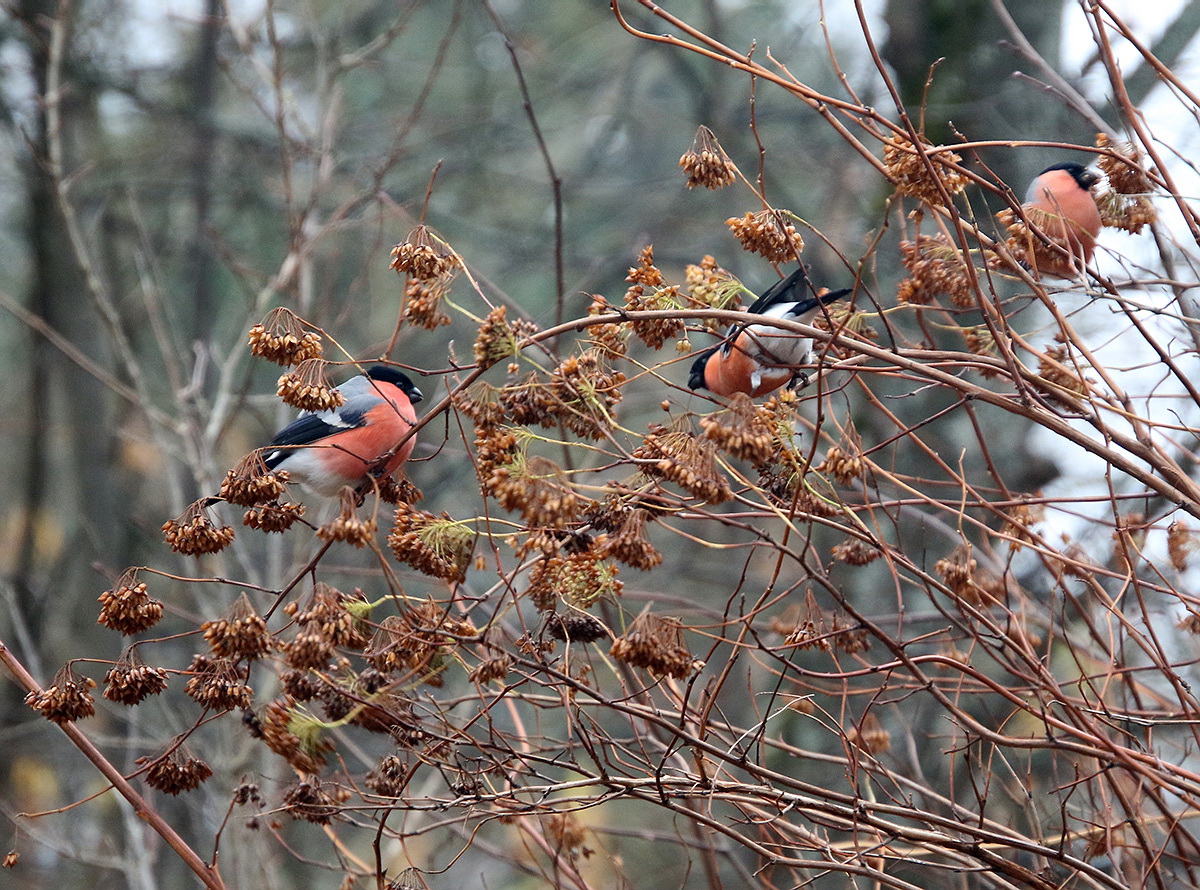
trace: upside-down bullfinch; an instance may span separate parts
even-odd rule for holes
[[[1102,225],[1099,210],[1091,190],[1100,178],[1099,174],[1077,163],[1058,163],[1045,169],[1033,180],[1025,197],[1024,208],[1041,211],[1033,221],[1052,241],[1068,253],[1069,257],[1058,255],[1057,251],[1049,258],[1044,250],[1031,257],[1036,273],[1063,278],[1076,278],[1090,261]]]
[[[287,470],[290,478],[319,495],[334,497],[345,486],[357,487],[370,475],[380,478],[390,476],[408,459],[415,445],[415,436],[409,435],[416,421],[414,405],[423,398],[422,393],[404,373],[390,367],[373,366],[363,375],[356,376],[337,388],[346,401],[337,409],[321,411],[305,411],[278,433],[264,450],[264,462],[270,470]]]
[[[807,379],[795,366],[810,363],[813,340],[799,334],[769,325],[752,324],[735,326],[721,345],[702,352],[692,364],[688,384],[691,389],[705,388],[717,395],[727,397],[739,391],[753,397],[761,396],[797,379],[807,386]],[[815,294],[802,267],[769,288],[745,311],[749,313],[808,324],[815,317],[821,306],[849,294],[850,289]]]

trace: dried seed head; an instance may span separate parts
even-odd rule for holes
[[[1147,195],[1156,189],[1145,171],[1143,172],[1141,152],[1130,141],[1114,145],[1106,134],[1098,133],[1094,144],[1101,149],[1108,148],[1115,152],[1116,156],[1105,153],[1100,156],[1097,165],[1107,178],[1109,187],[1116,193],[1122,195]]]
[[[1200,543],[1197,539],[1195,534],[1183,521],[1173,521],[1168,528],[1167,538],[1170,561],[1177,572],[1185,572],[1188,566],[1188,559]]]
[[[687,175],[687,187],[690,189],[698,185],[715,191],[736,182],[737,167],[721,147],[713,133],[705,126],[699,126],[692,147],[679,159],[679,165]]]
[[[345,542],[362,549],[373,541],[377,530],[377,522],[373,517],[359,518],[357,514],[358,504],[358,496],[353,488],[343,487],[340,493],[340,510],[339,515],[317,529],[315,534],[323,540],[331,542],[336,541]]]
[[[183,555],[194,556],[218,552],[230,544],[234,537],[234,530],[228,526],[218,528],[213,525],[207,514],[209,499],[204,498],[195,502],[178,518],[164,523],[162,527],[164,539],[172,550]]]
[[[815,468],[817,472],[830,474],[840,485],[849,485],[864,475],[866,464],[861,455],[837,446],[832,446],[827,450],[825,459],[822,464]]]
[[[1049,385],[1044,388],[1050,396],[1061,397],[1064,393],[1087,397],[1090,388],[1087,380],[1074,371],[1081,359],[1072,352],[1067,345],[1047,347],[1043,356],[1039,357],[1039,377]]]
[[[964,308],[973,308],[976,304],[975,290],[967,273],[967,263],[959,249],[943,233],[935,236],[919,235],[916,241],[903,241],[900,246],[903,264],[910,275],[900,283],[897,296],[901,303],[928,304],[936,294],[948,294],[953,305]]]
[[[319,696],[324,688],[324,682],[304,669],[293,669],[281,672],[279,679],[281,688],[285,694],[296,701],[301,702],[309,701]]]
[[[270,651],[272,639],[265,621],[250,602],[246,594],[242,593],[232,604],[224,617],[204,622],[201,626],[204,638],[217,658],[257,658]]]
[[[587,551],[547,557],[538,562],[531,571],[527,595],[541,612],[556,611],[559,601],[577,609],[585,609],[604,596],[619,597],[623,584],[617,577],[618,567],[604,561],[598,553]]]
[[[608,629],[600,620],[589,614],[573,610],[565,614],[553,613],[546,613],[546,631],[552,638],[565,642],[591,643],[609,636]]]
[[[1044,511],[1042,505],[1018,504],[1008,511],[1001,532],[1010,539],[1010,547],[1013,552],[1017,551],[1026,543],[1032,542],[1033,534],[1030,527],[1043,519]]]
[[[426,281],[441,278],[461,266],[461,260],[441,237],[426,225],[418,225],[409,234],[405,240],[394,247],[391,254],[392,258],[390,267],[400,274],[407,274],[416,279]]]
[[[890,734],[883,726],[873,711],[868,711],[864,716],[859,726],[852,727],[846,734],[847,740],[852,744],[868,754],[875,754],[887,751],[890,747]]]
[[[519,319],[511,323],[506,320],[507,307],[502,305],[491,310],[479,329],[474,345],[475,362],[482,368],[486,368],[520,353],[523,342],[537,331],[537,325],[525,319]]]
[[[338,802],[323,788],[319,779],[314,775],[310,775],[290,787],[283,795],[282,806],[294,820],[302,820],[321,825],[328,825],[339,812]]]
[[[939,186],[939,181],[947,196],[952,196],[965,190],[968,181],[967,177],[949,165],[961,163],[962,159],[956,152],[935,149],[933,145],[922,140],[922,146],[933,169],[931,173],[912,141],[898,133],[887,140],[884,147],[884,164],[888,175],[900,194],[915,197],[931,205],[943,205],[946,201]]]
[[[309,359],[322,357],[323,351],[320,334],[305,330],[305,323],[289,309],[280,307],[271,311],[260,324],[254,325],[249,332],[248,339],[252,354],[283,366],[293,365]]]
[[[187,751],[185,746],[181,744],[168,753],[156,759],[141,757],[134,761],[139,764],[150,764],[145,776],[147,784],[160,791],[173,795],[196,789],[213,774],[211,769],[205,762],[194,757]]]
[[[159,694],[168,687],[168,675],[164,669],[149,666],[143,660],[134,647],[129,647],[122,654],[120,658],[106,674],[103,681],[105,687],[103,695],[107,700],[131,706],[136,705],[149,696]]]
[[[377,671],[424,670],[459,645],[456,637],[469,637],[477,635],[477,629],[467,621],[450,617],[447,608],[433,600],[426,600],[411,606],[400,615],[385,617],[363,652],[363,656]]]
[[[804,603],[794,603],[778,615],[772,618],[769,625],[772,630],[783,635],[786,644],[801,649],[818,649],[829,652],[832,648],[831,629],[828,615],[818,604],[812,590],[807,590]]]
[[[949,557],[936,561],[935,571],[956,597],[969,604],[977,604],[991,599],[990,586],[980,575],[977,562],[971,555],[971,549],[968,544],[955,550]]]
[[[277,386],[277,395],[287,404],[300,410],[317,412],[332,410],[341,406],[345,400],[341,392],[330,386],[326,376],[327,363],[321,359],[309,359],[300,363],[296,368],[280,377]]]
[[[327,669],[330,661],[334,655],[334,649],[331,641],[317,628],[306,628],[298,632],[293,639],[281,643],[279,647],[286,663],[296,671],[314,670],[323,671]]]
[[[387,755],[380,760],[376,767],[369,772],[365,779],[365,783],[372,791],[381,796],[394,798],[400,797],[410,777],[408,769],[403,761],[395,755]]]
[[[655,424],[650,429],[642,444],[632,452],[632,458],[640,462],[642,471],[648,475],[659,477],[675,483],[694,496],[709,503],[721,503],[730,499],[732,493],[724,476],[718,471],[713,454],[713,442],[697,440],[691,432],[681,428],[671,429]]]
[[[597,549],[603,557],[611,558],[637,569],[647,571],[656,567],[662,563],[663,555],[647,540],[646,527],[649,514],[645,509],[634,509],[627,512],[624,519],[614,533],[602,535],[596,542]]]
[[[292,700],[272,700],[266,707],[260,719],[261,737],[268,748],[283,757],[298,771],[304,773],[318,773],[325,765],[327,753],[333,750],[332,744],[322,736],[323,726],[319,720],[302,712]]]
[[[392,505],[413,504],[423,500],[423,493],[401,472],[377,480],[377,490],[380,500]]]
[[[93,716],[95,712],[94,698],[89,691],[96,686],[96,682],[79,674],[68,664],[58,670],[53,679],[51,685],[39,691],[28,693],[23,700],[29,707],[40,712],[45,718],[60,725]]]
[[[778,428],[780,420],[774,409],[780,404],[776,400],[758,407],[748,395],[736,392],[729,400],[725,408],[701,419],[700,423],[704,438],[713,442],[723,451],[734,457],[749,461],[757,466],[769,462],[779,446]]]
[[[704,666],[693,658],[684,641],[682,622],[677,618],[642,612],[631,624],[627,632],[613,642],[610,653],[613,658],[647,670],[655,676],[667,676],[682,680]]]
[[[507,655],[500,655],[481,662],[470,674],[468,679],[480,685],[495,681],[503,681],[512,667],[512,658]]]
[[[233,660],[226,658],[212,658],[202,655],[195,655],[187,671],[191,674],[185,686],[185,693],[204,707],[219,711],[248,708],[252,702],[253,690],[243,682],[247,674],[247,669],[238,667]]]
[[[456,273],[452,271],[444,275],[431,279],[410,278],[405,286],[403,316],[409,324],[429,330],[434,330],[441,326],[450,324],[453,319],[441,309],[442,302],[449,292]]]
[[[882,557],[882,552],[876,547],[855,537],[851,537],[831,548],[832,558],[853,566],[864,566]]]
[[[730,273],[718,265],[712,256],[706,254],[699,264],[688,264],[685,270],[685,285],[690,303],[696,308],[709,308],[725,310],[738,310],[741,306],[744,288]],[[706,330],[715,335],[723,323],[716,319],[705,319],[703,323]]]
[[[527,524],[546,528],[563,529],[577,522],[590,501],[578,495],[570,488],[561,467],[549,459],[541,457],[526,458],[520,452],[511,463],[494,468],[483,482],[484,491],[494,496],[504,509],[520,513]]]
[[[137,580],[138,568],[128,568],[112,588],[102,593],[98,600],[102,605],[97,621],[102,625],[127,636],[144,631],[158,623],[164,613],[162,601],[150,598],[146,584]]]
[[[805,245],[802,237],[792,223],[784,220],[797,218],[789,210],[766,209],[756,212],[748,212],[743,216],[726,219],[726,224],[745,250],[762,256],[772,263],[782,263],[797,260]]]
[[[228,502],[240,506],[251,507],[275,501],[286,493],[286,483],[289,475],[284,470],[277,474],[270,471],[264,462],[262,449],[257,449],[244,457],[233,469],[228,471],[220,487],[219,496]]]
[[[397,559],[425,574],[452,582],[460,582],[465,579],[474,548],[474,533],[445,513],[439,518],[430,513],[415,509],[408,505],[398,505],[394,524],[388,536],[387,541]]]
[[[308,605],[296,614],[296,622],[306,629],[320,633],[331,645],[360,650],[367,644],[367,619],[371,606],[359,590],[352,597],[323,582],[316,582]]]
[[[305,504],[272,502],[258,505],[247,510],[243,516],[243,524],[248,527],[268,533],[283,533],[305,514]]]
[[[1106,191],[1096,196],[1096,201],[1103,226],[1122,229],[1132,234],[1139,234],[1144,227],[1157,219],[1157,212],[1149,198],[1143,195],[1129,196],[1120,194],[1114,191]]]
[[[625,374],[610,368],[599,350],[590,348],[575,356],[568,356],[553,371],[547,386],[547,394],[550,401],[550,417],[562,423],[565,427],[583,438],[597,440],[605,438],[615,423],[615,408],[622,398],[622,387],[626,381]]]

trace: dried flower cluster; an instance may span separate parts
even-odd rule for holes
[[[643,472],[675,483],[698,499],[715,504],[730,500],[732,494],[725,476],[718,470],[713,452],[715,445],[711,442],[698,440],[689,430],[668,428],[658,424],[652,425],[642,444],[632,451],[631,458],[640,463]]]
[[[271,650],[272,638],[265,621],[250,602],[246,594],[242,593],[229,608],[224,617],[204,622],[201,627],[204,638],[216,658],[249,659],[258,658]]]
[[[233,468],[228,471],[220,486],[219,497],[232,504],[247,507],[252,507],[276,501],[286,492],[287,472],[273,473],[266,467],[262,449],[257,449],[246,456]]]
[[[385,673],[404,670],[423,670],[437,663],[441,657],[458,645],[456,637],[475,637],[479,631],[468,621],[452,617],[443,605],[433,600],[423,600],[406,609],[399,615],[385,618],[373,635],[363,653],[364,658],[376,669]]]
[[[888,175],[900,194],[915,197],[931,205],[942,205],[946,203],[945,195],[952,196],[965,190],[968,180],[966,176],[951,166],[961,163],[962,157],[953,151],[941,150],[922,140],[922,147],[928,160],[928,166],[913,142],[903,135],[897,134],[886,140],[884,148],[884,164]]]
[[[410,278],[405,285],[404,318],[409,324],[428,330],[434,330],[441,326],[450,324],[453,319],[440,308],[448,292],[457,272],[452,271],[432,279]]]
[[[273,751],[288,761],[291,766],[301,773],[315,774],[321,771],[326,762],[326,755],[333,750],[333,746],[322,734],[324,727],[321,721],[301,711],[294,702],[285,699],[268,702],[259,720],[259,725],[262,741]]]
[[[103,695],[107,700],[131,706],[136,705],[149,696],[159,694],[168,687],[168,675],[164,669],[147,665],[134,648],[130,647],[123,652],[120,658],[106,674],[103,681],[105,687]]]
[[[613,532],[604,534],[597,538],[594,546],[603,557],[614,559],[633,568],[645,571],[655,568],[663,562],[663,554],[653,546],[647,538],[646,526],[651,514],[645,509],[637,508],[625,511],[623,519]]]
[[[679,165],[687,175],[687,185],[689,189],[699,185],[709,189],[716,190],[726,187],[736,181],[737,167],[722,148],[711,130],[705,126],[699,126],[692,147],[680,157]]]
[[[976,304],[975,291],[967,271],[967,264],[960,250],[943,233],[935,236],[919,235],[916,241],[901,241],[902,263],[910,274],[898,285],[897,298],[900,303],[927,304],[938,294],[948,294],[953,305],[972,309]]]
[[[316,530],[317,537],[329,542],[338,541],[348,543],[358,548],[365,547],[374,540],[377,529],[377,523],[374,517],[359,518],[357,514],[358,508],[358,497],[355,491],[348,487],[343,487],[340,494],[340,509],[339,514]]]
[[[743,287],[730,273],[718,265],[712,255],[705,255],[699,264],[688,264],[685,269],[685,286],[690,303],[697,308],[708,308],[724,310],[737,310],[741,307]],[[717,319],[704,319],[703,324],[705,329],[711,333],[716,334],[724,323]]]
[[[147,585],[137,580],[138,569],[132,568],[126,570],[110,590],[106,590],[97,600],[102,604],[97,623],[126,635],[133,635],[156,625],[163,615],[163,602],[149,597]]]
[[[726,224],[745,250],[762,256],[770,262],[781,263],[797,261],[806,244],[793,223],[784,221],[797,218],[789,211],[778,209],[765,209],[757,212],[748,212],[742,217],[732,217],[726,220]]]
[[[828,612],[820,607],[812,591],[808,590],[802,603],[794,603],[770,621],[771,630],[782,635],[787,645],[802,649],[815,649],[828,652],[836,650],[851,654],[869,649],[870,643],[865,629],[854,624],[841,612]]]
[[[632,284],[627,290],[624,299],[626,309],[632,311],[674,311],[684,308],[684,299],[679,287],[667,285],[661,272],[654,264],[652,246],[647,246],[639,256],[638,265],[630,268],[626,280]],[[634,319],[629,324],[630,329],[652,349],[658,349],[668,340],[678,335],[685,327],[678,318],[666,317],[653,319]]]
[[[498,362],[519,354],[522,342],[537,332],[537,325],[525,319],[519,319],[511,323],[506,320],[507,307],[502,305],[491,310],[479,329],[473,348],[476,363],[482,368],[487,368]]]
[[[391,253],[392,258],[390,267],[399,274],[406,274],[418,280],[429,281],[441,278],[456,269],[461,263],[459,258],[445,241],[426,225],[418,225],[408,235],[405,240],[395,246]]]
[[[838,446],[831,446],[827,451],[824,461],[816,468],[817,472],[825,473],[831,476],[841,485],[849,485],[864,475],[866,463],[860,454],[842,448]]]
[[[1113,154],[1107,152],[1100,155],[1097,165],[1106,178],[1110,189],[1120,195],[1146,195],[1155,191],[1155,187],[1147,174],[1142,167],[1142,154],[1130,141],[1115,146],[1106,133],[1098,133],[1095,142],[1096,147],[1102,149],[1110,149]]]
[[[1194,552],[1200,544],[1194,531],[1181,521],[1172,521],[1168,528],[1167,540],[1169,557],[1173,567],[1178,572],[1183,572],[1187,570],[1190,555]]]
[[[618,578],[618,567],[605,561],[600,553],[591,550],[544,557],[531,570],[527,595],[539,610],[545,612],[555,611],[559,602],[580,610],[587,608],[603,597],[619,597],[623,584]]]
[[[213,775],[212,769],[203,761],[194,757],[186,750],[182,744],[163,756],[156,758],[139,757],[135,762],[139,764],[149,764],[145,777],[147,784],[154,788],[167,794],[176,795],[182,792],[194,790]]]
[[[631,624],[627,631],[613,642],[610,651],[612,657],[636,667],[641,667],[656,676],[667,676],[682,680],[704,665],[693,658],[684,641],[682,622],[677,618],[642,612]]]
[[[732,456],[759,465],[764,464],[771,460],[780,446],[779,431],[780,418],[776,412],[779,405],[778,400],[772,399],[760,406],[756,405],[750,397],[742,393],[735,393],[730,399],[726,407],[700,420],[704,438],[713,442],[723,451]]]
[[[890,749],[891,739],[890,733],[884,728],[876,715],[873,711],[868,711],[858,726],[853,726],[846,734],[847,740],[856,747],[868,754],[883,753]]]
[[[330,385],[326,375],[327,363],[321,359],[307,359],[278,379],[277,395],[287,404],[300,410],[317,412],[332,410],[344,404],[344,397],[341,392]]]
[[[339,810],[337,801],[322,787],[322,783],[313,775],[295,783],[283,796],[283,805],[293,819],[306,821],[320,825],[328,825]]]
[[[268,533],[282,533],[288,529],[306,513],[306,505],[299,503],[277,503],[262,504],[251,508],[243,514],[243,524],[250,528]]]
[[[1046,391],[1052,396],[1061,396],[1063,390],[1071,394],[1086,397],[1089,390],[1088,382],[1074,371],[1077,359],[1066,344],[1047,347],[1043,356],[1039,358],[1039,376],[1050,385]]]
[[[973,557],[969,545],[959,548],[948,557],[938,560],[935,564],[935,571],[955,596],[966,603],[977,604],[991,597],[990,588],[995,585],[988,584],[979,574],[977,560]]]
[[[834,559],[852,566],[864,566],[882,557],[882,552],[876,547],[856,537],[851,537],[830,549]]]
[[[523,452],[518,452],[512,462],[493,468],[483,481],[484,491],[493,496],[506,511],[520,512],[527,525],[561,529],[576,523],[589,502],[571,489],[561,468],[551,460],[541,457],[525,458]]]
[[[219,710],[246,709],[252,703],[253,691],[244,681],[249,674],[245,667],[239,667],[233,660],[226,658],[213,658],[203,655],[195,655],[188,669],[190,676],[185,686],[186,694],[204,707]]]
[[[512,658],[506,654],[483,660],[468,676],[471,681],[482,685],[491,682],[503,681],[511,669],[512,663]]]
[[[555,612],[546,614],[546,631],[552,638],[565,642],[591,643],[608,636],[608,630],[600,620],[584,612],[572,610],[564,614]]]
[[[95,681],[79,674],[68,664],[61,668],[55,675],[50,686],[38,691],[30,691],[23,700],[29,707],[40,712],[45,718],[60,725],[90,717],[95,714],[95,701],[90,691],[96,686]]]
[[[172,550],[183,555],[194,556],[218,552],[230,544],[234,538],[234,530],[230,526],[215,527],[207,514],[209,499],[205,498],[194,502],[179,518],[163,523],[162,530],[165,541]]]
[[[440,518],[402,503],[397,507],[394,523],[387,541],[397,559],[423,573],[452,582],[460,582],[465,579],[474,547],[474,534],[466,527],[445,514]]]
[[[1103,226],[1121,229],[1132,234],[1139,234],[1145,226],[1153,223],[1157,218],[1157,213],[1150,199],[1143,195],[1123,195],[1114,190],[1103,192],[1095,198]]]
[[[309,359],[321,358],[324,354],[320,335],[314,331],[305,330],[304,322],[289,309],[279,307],[269,312],[262,322],[253,326],[248,335],[251,354],[283,366],[295,365]]]
[[[362,650],[367,643],[366,622],[371,606],[358,590],[353,597],[323,582],[314,583],[312,596],[307,606],[296,614],[296,621],[301,627],[317,632],[333,646]]]

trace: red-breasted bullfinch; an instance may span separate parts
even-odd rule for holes
[[[413,405],[423,399],[422,393],[404,373],[390,367],[373,366],[363,375],[354,377],[337,388],[346,401],[337,409],[317,412],[305,411],[278,433],[264,451],[264,463],[272,470],[286,470],[293,481],[320,495],[334,497],[345,486],[358,487],[369,474],[381,478],[391,475],[408,459],[415,445],[415,435],[402,442],[417,421]]]
[[[731,330],[724,343],[701,353],[692,364],[688,384],[691,389],[705,388],[717,395],[727,397],[738,391],[757,398],[790,382],[797,381],[807,386],[807,377],[795,367],[811,362],[812,339],[774,326],[752,324],[738,326]],[[746,311],[753,314],[810,324],[821,306],[852,293],[850,289],[815,294],[802,267],[769,288]]]
[[[1070,254],[1070,258],[1057,255],[1046,257],[1044,251],[1030,257],[1037,273],[1063,278],[1077,278],[1091,259],[1096,238],[1102,227],[1099,211],[1091,189],[1101,179],[1098,173],[1077,163],[1068,162],[1050,166],[1034,179],[1026,195],[1024,207],[1043,211],[1033,222],[1049,237]]]

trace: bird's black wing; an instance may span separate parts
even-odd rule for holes
[[[357,410],[347,410],[343,407],[341,411],[326,411],[302,414],[277,433],[271,442],[263,449],[267,452],[264,462],[271,470],[293,450],[323,439],[336,432],[361,426],[365,421],[365,411]]]

